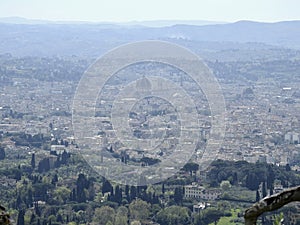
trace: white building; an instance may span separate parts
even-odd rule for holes
[[[218,189],[207,189],[197,184],[193,183],[194,184],[184,186],[185,194],[184,192],[184,197],[187,198],[197,199],[210,200],[214,200],[220,197],[221,193],[222,192]]]
[[[51,151],[56,151],[57,153],[61,153],[66,149],[65,145],[51,145],[50,149],[51,147]]]
[[[285,141],[291,144],[298,144],[300,142],[299,138],[299,134],[294,132],[289,132],[285,134],[284,139]]]
[[[202,202],[197,203],[199,204],[193,205],[193,213],[198,213],[202,210],[204,210],[207,206],[211,206],[210,205],[209,203]]]

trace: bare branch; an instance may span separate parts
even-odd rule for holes
[[[296,186],[298,187],[291,188],[277,194],[270,196],[266,197],[258,202],[256,203],[251,207],[246,210],[244,215],[245,221],[245,225],[256,225],[257,218],[265,212],[273,211],[278,209],[291,202],[296,201],[300,201],[300,186]]]

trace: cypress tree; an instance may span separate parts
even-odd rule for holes
[[[19,209],[17,221],[17,225],[25,225],[24,217],[25,213],[25,212],[22,208],[20,211]]]
[[[31,167],[34,169],[36,165],[35,162],[35,153],[33,153],[31,159]]]
[[[262,194],[263,198],[267,196],[267,193],[266,182],[263,182],[262,189]]]
[[[260,199],[259,189],[258,191],[257,189],[256,194],[256,201],[257,203]]]
[[[6,155],[5,152],[4,146],[3,148],[0,144],[0,160],[4,160]]]

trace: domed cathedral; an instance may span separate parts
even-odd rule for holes
[[[136,90],[138,95],[143,95],[141,96],[150,95],[152,90],[152,85],[150,81],[144,76],[142,78],[137,80],[136,83]]]

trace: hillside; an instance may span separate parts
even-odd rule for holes
[[[167,27],[124,26],[113,24],[20,24],[0,23],[0,54],[9,53],[19,56],[32,55],[36,56],[71,55],[79,55],[83,56],[96,57],[115,46],[126,43],[135,41],[151,39],[167,40],[173,42],[184,41],[195,43],[203,42],[207,45],[227,45],[256,43],[260,43],[280,47],[298,49],[300,48],[300,21],[294,21],[274,23],[262,23],[246,21],[241,21],[234,23],[197,26],[193,25],[176,25]]]

